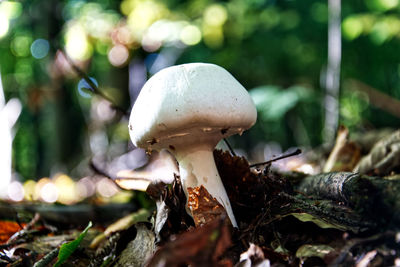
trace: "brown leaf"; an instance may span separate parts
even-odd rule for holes
[[[225,218],[228,218],[226,212],[222,205],[213,197],[209,193],[202,185],[194,188],[188,187],[188,195],[189,197],[188,206],[191,211],[194,221],[196,226],[200,226],[208,223],[222,216]]]
[[[148,267],[157,266],[167,266],[169,267],[180,266],[184,264],[188,264],[191,266],[232,266],[232,263],[226,259],[219,261],[219,258],[231,244],[230,233],[228,227],[222,219],[212,221],[208,224],[198,227],[177,236],[164,246],[157,250],[148,263]]]
[[[276,201],[282,192],[292,193],[292,187],[289,182],[280,176],[275,175],[272,173],[262,174],[261,172],[257,173],[251,171],[247,160],[243,157],[233,156],[228,152],[223,152],[219,150],[214,150],[215,161],[222,181],[226,190],[231,203],[234,214],[239,225],[243,223],[249,224],[272,204],[271,200]],[[280,207],[282,203],[274,203],[274,206]]]
[[[181,184],[179,177],[176,175],[172,186],[167,186],[161,183],[151,183],[145,192],[156,201],[157,207],[157,213],[155,223],[155,230],[157,242],[167,241],[171,235],[180,233],[187,230],[189,227],[194,225],[193,219],[186,211],[186,197]]]
[[[355,167],[359,160],[361,156],[361,150],[359,146],[352,142],[348,141],[349,130],[344,126],[340,126],[337,134],[336,141],[335,145],[330,154],[328,159],[323,168],[323,172],[344,171],[351,171]]]
[[[22,227],[26,224],[20,225],[18,223],[9,221],[0,221],[0,244],[2,244],[6,243],[11,236],[15,233],[21,230],[22,230]]]

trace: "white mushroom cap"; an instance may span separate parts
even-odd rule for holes
[[[249,128],[255,123],[257,115],[255,106],[247,91],[231,74],[221,67],[213,64],[197,63],[191,63],[170,67],[162,70],[149,79],[142,89],[131,112],[129,129],[132,142],[139,147],[157,149],[172,147],[190,142],[209,141],[215,145],[221,139],[236,133],[240,133]]]

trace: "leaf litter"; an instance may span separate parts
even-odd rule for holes
[[[216,164],[230,200],[240,229],[234,228],[226,222],[226,216],[221,205],[202,187],[189,189],[189,207],[178,176],[176,174],[172,185],[154,181],[148,185],[146,192],[156,202],[156,211],[149,210],[140,220],[135,220],[135,214],[105,229],[100,224],[87,231],[86,241],[74,249],[63,266],[70,266],[78,261],[86,262],[86,266],[272,266],[356,265],[361,266],[382,266],[393,265],[400,260],[400,235],[398,231],[398,217],[390,212],[400,210],[400,201],[397,195],[400,180],[396,176],[400,164],[396,162],[397,144],[397,132],[384,141],[377,142],[375,147],[381,146],[385,151],[378,160],[378,168],[368,167],[367,174],[383,174],[381,165],[389,163],[391,177],[372,177],[342,172],[351,169],[360,156],[351,154],[362,152],[364,158],[376,158],[374,149],[366,150],[358,140],[351,140],[345,131],[331,158],[330,168],[338,173],[321,173],[318,178],[292,172],[281,172],[268,165],[263,168],[251,169],[246,159],[216,150],[214,154]],[[14,266],[27,266],[50,254],[67,240],[75,239],[71,236],[64,236],[66,232],[45,227],[46,233],[55,237],[64,235],[62,239],[40,252],[28,244],[35,242],[45,242],[33,233],[18,236],[12,245],[3,244],[0,262]],[[88,246],[100,232],[102,238],[96,245]],[[43,229],[43,222],[37,221],[31,230]],[[188,207],[193,211],[193,219],[187,212]],[[321,170],[324,162],[321,156]]]

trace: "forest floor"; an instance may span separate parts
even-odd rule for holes
[[[25,203],[1,203],[0,214],[8,214],[8,220],[0,220],[0,266],[188,266],[400,266],[400,131],[377,131],[369,135],[349,136],[347,129],[341,127],[334,147],[316,149],[302,154],[302,164],[313,166],[315,174],[311,175],[296,171],[284,172],[271,166],[270,162],[251,166],[244,157],[233,156],[228,152],[215,151],[214,155],[217,167],[230,200],[239,228],[233,228],[218,202],[202,186],[190,192],[189,197],[192,203],[192,216],[187,215],[186,198],[178,176],[171,185],[151,182],[146,192],[156,205],[153,209],[138,209],[127,204],[96,208],[92,205],[78,205],[74,207],[51,205],[32,205]]]

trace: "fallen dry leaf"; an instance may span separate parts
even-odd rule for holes
[[[209,193],[202,185],[194,188],[188,187],[188,198],[189,196],[188,206],[191,211],[194,221],[196,226],[200,226],[208,223],[222,217],[227,218],[226,212],[222,205],[213,197]]]
[[[219,174],[226,190],[232,206],[232,208],[239,226],[243,223],[249,224],[272,204],[271,200],[276,200],[278,195],[282,192],[292,193],[292,185],[285,179],[272,173],[263,174],[261,171],[251,171],[248,161],[243,157],[233,156],[228,152],[223,152],[219,150],[214,150],[214,155]],[[274,203],[274,206],[280,207],[280,203]]]
[[[219,219],[213,221],[208,224],[198,227],[172,238],[171,241],[156,251],[152,258],[149,261],[147,266],[151,267],[156,266],[160,267],[165,266],[172,267],[187,264],[194,267],[201,266],[232,266],[232,261],[225,259],[219,259],[225,251],[231,244],[230,233],[228,227],[223,220]]]
[[[163,242],[168,240],[171,235],[180,233],[187,230],[190,227],[194,225],[193,218],[186,212],[186,197],[181,184],[179,177],[176,175],[174,181],[170,187],[162,183],[151,183],[145,192],[155,200],[157,207],[157,214],[155,220],[155,233],[157,242]]]
[[[21,230],[26,224],[23,224],[21,225],[15,222],[7,221],[0,221],[0,243],[3,244],[7,242],[12,235]]]
[[[360,159],[361,155],[361,151],[360,147],[353,142],[348,140],[349,132],[347,128],[343,126],[340,126],[337,134],[336,141],[334,147],[331,152],[328,159],[323,168],[323,172],[342,171],[351,171],[356,165]]]

